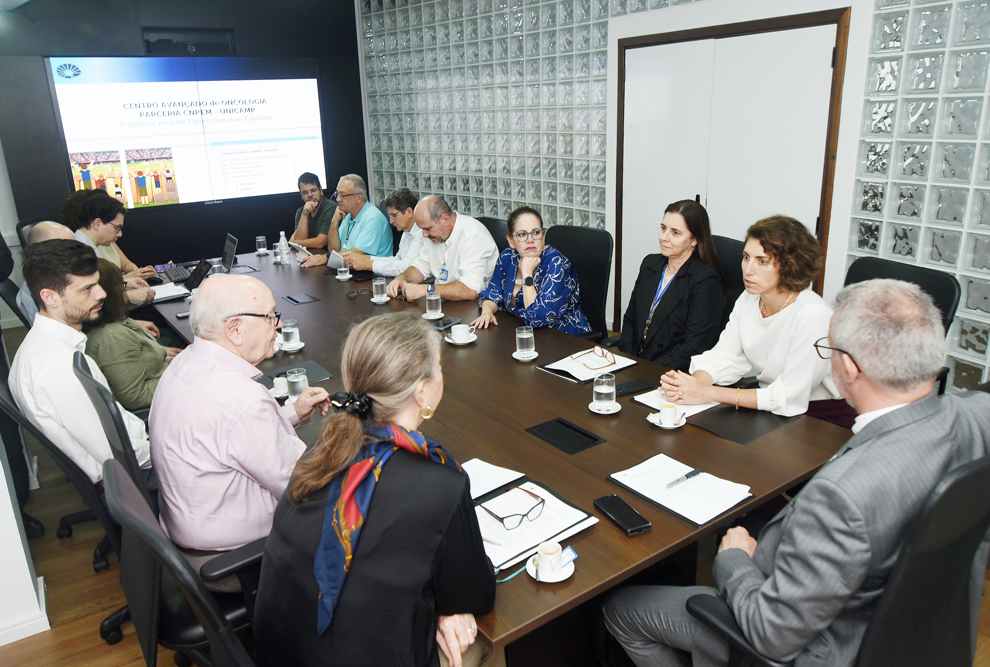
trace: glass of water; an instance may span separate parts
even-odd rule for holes
[[[345,279],[350,278],[350,270],[347,265],[343,265],[337,269],[337,278],[342,280]]]
[[[286,376],[288,387],[289,401],[292,402],[296,401],[304,390],[309,386],[305,369],[301,368],[296,368],[286,371]]]
[[[265,236],[256,236],[256,255],[264,255],[268,254],[267,247],[267,241]]]
[[[283,259],[281,249],[279,243],[275,242],[272,247],[273,260],[273,264],[283,264]]]
[[[282,320],[282,331],[283,347],[291,348],[297,346],[300,342],[300,335],[297,320],[291,319]]]
[[[429,318],[434,319],[438,318],[442,315],[441,306],[441,297],[438,293],[427,294],[426,301],[426,313]]]
[[[603,373],[596,376],[594,380],[593,395],[593,403],[595,407],[602,409],[610,409],[615,403],[616,396],[615,381],[615,376],[611,373]]]
[[[532,327],[528,326],[521,326],[516,329],[516,347],[517,355],[521,357],[532,357],[535,353],[535,340]]]
[[[384,277],[376,277],[372,279],[373,298],[378,301],[384,300],[387,298],[386,287],[386,281]]]

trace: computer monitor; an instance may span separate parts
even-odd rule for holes
[[[236,249],[238,241],[235,237],[228,233],[226,238],[226,242],[221,259],[221,263],[224,273],[230,273],[236,257]]]

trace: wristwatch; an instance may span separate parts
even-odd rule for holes
[[[525,277],[523,282],[524,286],[533,287],[534,285],[534,281],[532,276],[529,276]]]
[[[427,290],[428,294],[432,294],[435,293],[435,286],[434,284],[430,284],[427,286]]]

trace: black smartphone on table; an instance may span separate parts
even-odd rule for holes
[[[594,499],[594,506],[605,514],[608,518],[625,531],[628,536],[638,535],[647,532],[652,528],[651,523],[621,498],[613,494]]]

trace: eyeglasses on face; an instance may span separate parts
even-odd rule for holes
[[[509,491],[518,490],[530,496],[537,501],[530,509],[523,513],[500,516],[480,503],[475,503],[491,516],[497,520],[504,526],[506,530],[512,530],[519,527],[524,519],[535,521],[541,514],[545,505],[545,499],[530,491],[521,487],[515,486],[507,490]]]
[[[581,363],[590,370],[597,370],[605,368],[615,364],[615,357],[613,353],[599,346],[595,346],[595,348],[572,356],[573,361],[591,355],[591,357]],[[595,364],[593,367],[588,362]]]
[[[356,196],[360,193],[340,193],[336,191],[330,196],[334,201],[338,201],[347,197]]]
[[[857,369],[861,370],[855,360],[850,353],[842,349],[827,345],[828,341],[828,337],[827,336],[818,340],[813,344],[819,357],[826,360],[831,358],[833,351],[846,355],[853,363]]]
[[[518,231],[513,233],[512,235],[517,241],[522,242],[531,237],[534,240],[540,240],[544,233],[544,229],[539,228],[528,231]]]
[[[254,317],[265,318],[274,320],[274,326],[277,327],[280,321],[280,315],[279,311],[275,310],[273,312],[268,314],[256,313],[238,313],[225,317],[223,321],[227,321],[230,319],[237,317]]]
[[[121,232],[123,225],[121,224],[117,224],[108,222],[107,225],[113,227],[117,233],[121,233]]]

